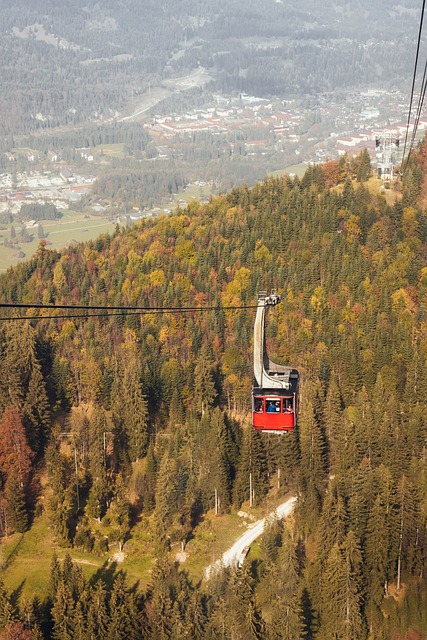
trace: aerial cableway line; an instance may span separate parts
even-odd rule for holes
[[[421,113],[427,86],[426,78],[427,74],[427,59],[425,64],[423,78],[419,98],[416,117],[414,122],[412,135],[408,153],[405,164],[405,156],[411,118],[412,112],[412,108],[419,56],[421,41],[426,0],[423,0],[419,28],[416,53],[412,83],[409,109],[405,137],[404,147],[402,157],[402,173],[408,164],[409,158],[413,147]]]

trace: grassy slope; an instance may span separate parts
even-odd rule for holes
[[[100,578],[109,583],[117,570],[125,570],[129,585],[137,584],[139,588],[145,589],[150,580],[151,570],[155,561],[155,551],[147,520],[142,520],[133,528],[131,537],[124,546],[124,561],[119,563],[115,561],[116,545],[112,544],[108,554],[100,556],[77,549],[59,547],[55,542],[54,536],[50,530],[48,513],[44,511],[42,515],[36,518],[31,528],[24,534],[16,534],[0,542],[0,563],[2,579],[8,592],[20,596],[30,597],[37,595],[41,598],[47,597],[51,562],[54,551],[61,560],[68,551],[74,562],[80,565],[86,577],[95,579]],[[213,510],[207,514],[195,530],[193,538],[186,547],[186,558],[182,566],[193,582],[199,582],[203,578],[205,568],[220,557],[246,529],[248,524],[263,517],[285,499],[283,494],[279,496],[272,490],[267,503],[251,509],[245,504],[242,508],[250,517],[239,515],[235,512],[215,517]],[[172,545],[170,557],[178,561],[181,545],[177,543]],[[251,556],[256,552],[257,545],[253,545]]]
[[[49,242],[49,248],[59,250],[65,247],[69,243],[73,241],[80,243],[86,241],[95,239],[101,234],[114,231],[115,225],[104,218],[100,217],[88,219],[84,217],[84,214],[78,212],[66,211],[61,221],[42,221],[42,226]],[[28,231],[34,236],[31,242],[25,243],[20,243],[20,248],[25,254],[25,258],[19,258],[17,255],[20,249],[12,248],[7,248],[0,244],[0,271],[4,271],[22,261],[31,257],[36,251],[40,241],[37,235],[37,229]],[[10,238],[10,224],[6,230],[0,232],[4,237]]]

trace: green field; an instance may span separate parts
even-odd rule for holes
[[[101,558],[95,555],[72,549],[66,549],[56,546],[49,525],[48,516],[44,514],[35,520],[31,529],[24,534],[16,534],[3,541],[0,545],[0,565],[2,578],[8,591],[29,597],[36,595],[42,598],[48,596],[49,578],[52,558],[55,551],[60,561],[69,552],[74,562],[82,567],[83,573],[89,578],[96,573],[103,576],[107,573],[110,564],[107,558]]]
[[[74,242],[78,243],[94,239],[104,233],[112,233],[116,225],[102,217],[86,217],[82,212],[66,211],[60,221],[46,220],[41,222],[46,238],[48,248],[59,250]],[[0,272],[4,271],[22,261],[31,257],[37,251],[40,241],[37,235],[37,228],[27,230],[32,237],[31,242],[19,243],[20,249],[3,246],[3,238],[10,239],[10,229],[12,225],[8,225],[5,230],[0,231]],[[24,253],[26,257],[18,257],[19,250]],[[14,225],[17,232],[19,227]]]
[[[306,171],[309,166],[305,163],[298,163],[300,164],[295,164],[284,168],[284,169],[277,170],[270,173],[269,175],[275,177],[279,177],[283,175],[288,175],[293,174],[299,177],[302,177]]]
[[[150,581],[151,571],[156,560],[154,549],[154,540],[148,521],[143,519],[134,527],[130,539],[124,544],[122,561],[116,563],[115,554],[118,550],[117,544],[111,544],[109,552],[101,556],[78,549],[60,547],[56,543],[49,524],[49,514],[45,510],[33,523],[31,528],[24,534],[16,534],[0,541],[0,572],[7,591],[26,597],[38,596],[43,599],[48,595],[50,568],[54,551],[61,561],[68,551],[74,563],[79,565],[87,578],[101,578],[109,584],[117,571],[124,571],[129,586],[138,585],[138,589],[145,590]],[[215,516],[211,510],[194,531],[194,536],[185,549],[185,561],[180,565],[196,584],[203,578],[205,568],[220,558],[221,554],[228,548],[245,532],[246,528],[243,521],[249,518],[239,517],[235,511],[225,515]],[[283,495],[279,497],[273,489],[267,503],[251,509],[248,504],[242,505],[246,513],[250,513],[253,520],[261,519],[285,499]],[[173,544],[170,553],[171,561],[180,560],[181,544],[178,542]],[[256,555],[257,542],[251,549],[252,560]]]
[[[104,154],[106,156],[120,158],[124,158],[125,154],[124,153],[124,147],[125,147],[124,143],[114,143],[110,144],[102,144],[95,147],[94,150],[95,152]]]
[[[62,548],[56,544],[49,526],[48,514],[44,513],[41,517],[36,518],[30,530],[23,534],[14,534],[0,543],[0,572],[7,591],[26,597],[38,596],[44,599],[48,594],[50,569],[53,553],[61,560],[68,551],[74,563],[79,565],[88,579],[101,577],[105,582],[110,582],[118,570],[125,572],[129,587],[138,584],[139,589],[145,589],[149,582],[152,568],[155,562],[153,540],[144,525],[135,527],[130,538],[124,546],[124,560],[119,563],[115,561],[114,553],[118,551],[117,545],[112,545],[108,553],[103,556],[85,552],[80,549]],[[235,515],[223,516],[216,518],[210,514],[197,531],[195,539],[189,544],[189,559],[183,566],[195,580],[199,581],[203,574],[205,567],[218,557],[244,530],[239,518]],[[176,553],[181,547],[175,544],[171,550],[171,559],[175,559]]]
[[[181,190],[173,196],[173,200],[170,204],[170,209],[172,210],[179,205],[183,205],[182,201],[187,203],[194,199],[199,200],[209,198],[212,194],[212,184],[208,183],[206,185],[200,186],[193,183],[187,186],[185,190]]]

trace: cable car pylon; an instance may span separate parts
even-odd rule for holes
[[[267,354],[265,336],[265,322],[266,312],[269,307],[275,306],[281,302],[281,297],[274,289],[268,296],[266,291],[259,292],[258,304],[254,327],[254,378],[252,392],[252,404],[253,426],[256,430],[269,433],[281,433],[294,430],[297,424],[298,402],[298,392],[299,374],[297,370],[289,366],[274,363]]]

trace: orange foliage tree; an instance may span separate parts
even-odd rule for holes
[[[24,428],[21,417],[18,411],[13,405],[6,409],[0,422],[0,469],[7,479],[12,473],[16,473],[22,486],[26,484],[31,467],[31,464],[34,454],[28,444]]]

